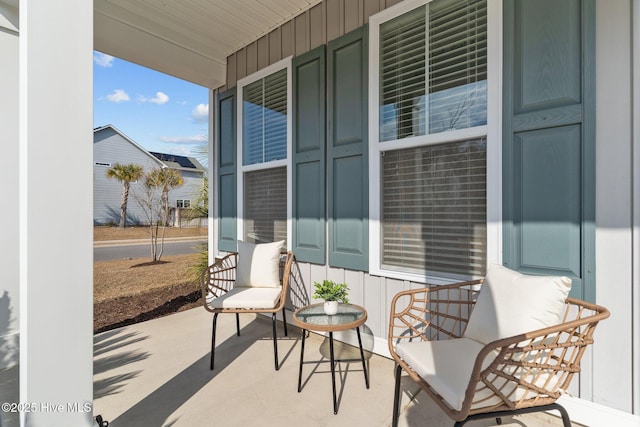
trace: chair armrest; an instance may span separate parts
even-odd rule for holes
[[[426,288],[404,291],[397,294],[391,302],[391,313],[389,325],[388,342],[391,355],[395,355],[394,346],[403,340],[421,340],[425,341],[460,337],[464,331],[481,285],[483,280],[472,281],[440,286],[430,286]]]
[[[580,361],[588,345],[593,344],[593,334],[599,321],[607,318],[610,314],[606,308],[574,299],[568,298],[565,305],[565,312],[562,324],[495,341],[486,345],[477,356],[461,412],[478,406],[481,401],[487,401],[487,392],[493,393],[502,408],[516,409],[539,404],[553,403],[569,385],[574,375],[580,372]],[[488,366],[484,358],[494,358]]]
[[[236,278],[237,260],[238,254],[234,252],[227,255],[217,260],[203,271],[201,278],[201,284],[202,298],[205,308],[210,309],[209,303],[214,299],[219,297],[234,288]]]

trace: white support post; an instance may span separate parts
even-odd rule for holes
[[[216,150],[218,145],[217,138],[219,125],[217,121],[218,115],[218,108],[216,100],[218,89],[213,90],[209,90],[209,114],[208,125],[209,129],[208,136],[208,176],[209,180],[208,197],[208,262],[210,266],[213,263],[218,253],[218,224],[219,224],[217,196],[217,165],[216,161],[217,155]]]
[[[633,205],[633,240],[632,257],[633,261],[632,296],[633,326],[633,361],[631,378],[633,379],[633,414],[640,416],[640,0],[634,0],[632,6],[632,49],[633,67],[632,74],[633,100],[632,108],[633,134],[632,138],[633,162],[632,167],[633,181],[632,185]]]
[[[94,426],[92,414],[93,388],[93,314],[92,310],[93,286],[92,208],[93,204],[92,174],[93,2],[70,0],[19,0],[19,218],[20,362],[20,403],[29,405],[29,411],[21,413],[20,426]]]

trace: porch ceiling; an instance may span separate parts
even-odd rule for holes
[[[212,89],[224,85],[226,78],[226,59],[228,55],[269,32],[319,2],[318,0],[161,0],[94,0],[94,49]]]

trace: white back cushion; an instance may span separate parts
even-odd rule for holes
[[[496,264],[491,264],[476,303],[470,317],[464,336],[486,344],[499,339],[513,336],[558,324],[564,312],[565,302],[571,287],[571,281],[568,277],[560,276],[533,276],[525,275]]]
[[[285,241],[261,244],[256,244],[240,241],[238,241],[238,262],[236,276],[236,287],[280,287],[279,263],[280,253]]]

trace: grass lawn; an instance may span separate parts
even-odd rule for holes
[[[135,239],[149,239],[149,227],[145,226],[129,226],[123,229],[116,226],[94,226],[94,241],[116,240]],[[190,236],[207,238],[207,227],[180,228],[172,227],[167,227],[165,231],[165,237],[188,237]]]
[[[94,332],[100,332],[170,314],[200,305],[200,293],[196,278],[190,270],[191,266],[196,263],[199,254],[184,254],[186,255],[163,256],[159,262],[152,264],[149,258],[123,259],[94,262]],[[113,240],[139,238],[147,238],[148,229],[144,227],[134,227],[122,229],[115,227],[94,227],[94,234],[98,240]],[[167,237],[198,236],[206,236],[207,228],[191,228],[179,229],[167,228]]]

